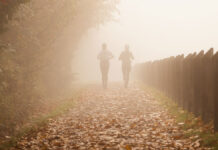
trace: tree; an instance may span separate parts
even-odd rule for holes
[[[7,25],[8,21],[10,21],[11,20],[13,15],[19,7],[19,5],[30,1],[28,0],[1,0],[0,3],[0,19],[1,17],[0,22],[0,33],[6,30],[7,29]]]
[[[73,58],[73,53],[75,50],[64,48],[66,35],[70,36],[75,49],[82,35],[84,35],[89,28],[97,26],[112,18],[113,13],[116,9],[116,5],[117,1],[113,0],[51,0],[9,0],[9,1],[0,1],[0,17],[3,17],[0,22],[0,30],[5,32],[0,33],[0,43],[3,43],[0,50],[0,90],[1,94],[0,113],[0,125],[1,131],[13,131],[18,124],[22,124],[32,113],[43,106],[45,101],[51,96],[59,96],[65,93],[71,89],[74,77],[71,62]],[[3,126],[1,126],[1,122],[5,122]]]

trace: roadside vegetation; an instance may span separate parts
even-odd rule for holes
[[[79,42],[83,35],[85,35],[90,28],[94,28],[108,21],[113,18],[113,14],[116,10],[117,0],[94,0],[90,1],[84,0],[27,0],[2,0],[0,3],[0,86],[0,143],[17,135],[17,133],[22,132],[24,126],[31,123],[33,119],[43,115],[48,114],[57,109],[62,109],[58,105],[64,105],[63,101],[72,97],[76,87],[75,83],[76,75],[72,61]],[[45,120],[49,117],[40,117],[35,120]],[[35,121],[39,123],[44,121]],[[66,46],[70,44],[70,48]]]
[[[217,150],[218,148],[218,133],[214,133],[213,128],[213,123],[212,121],[208,123],[204,123],[201,118],[194,116],[193,114],[183,110],[170,98],[168,97],[163,93],[153,88],[147,86],[141,85],[141,86],[146,92],[150,93],[151,97],[152,97],[157,100],[160,104],[161,105],[166,108],[170,115],[172,115],[173,119],[174,117],[180,126],[181,124],[181,128],[183,128],[184,132],[182,136],[185,138],[189,138],[192,140],[193,140],[198,137],[199,138],[200,137],[199,143],[195,143],[207,147],[211,147],[215,150]]]
[[[77,99],[80,98],[80,94],[85,88],[85,86],[81,86],[79,87],[77,86],[72,94],[73,95],[72,98],[67,98],[57,102],[56,103],[51,109],[46,112],[33,116],[32,117],[32,118],[28,120],[26,124],[25,124],[16,132],[11,136],[6,136],[0,143],[0,150],[3,149],[8,149],[11,147],[15,146],[17,142],[20,138],[25,136],[28,137],[29,135],[33,135],[45,127],[49,121],[54,120],[58,117],[65,114],[70,110],[74,108],[77,104]]]

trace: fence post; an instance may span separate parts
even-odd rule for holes
[[[211,117],[213,113],[213,108],[212,110],[211,104],[213,104],[213,83],[212,78],[213,80],[212,73],[212,63],[213,49],[211,49],[205,54],[204,59],[204,82],[203,99],[204,97],[203,102],[202,117],[203,121],[207,122],[211,119],[212,119]]]
[[[193,82],[194,78],[194,72],[193,70],[194,66],[194,62],[196,55],[196,53],[194,53],[190,56],[189,63],[189,73],[188,80],[189,84],[188,82],[189,87],[188,92],[189,92],[189,96],[187,100],[188,100],[188,109],[186,109],[190,112],[193,112],[194,98],[194,91],[195,93],[194,88],[194,83],[193,85],[194,81]]]
[[[202,50],[196,57],[194,67],[194,74],[195,78],[193,78],[194,82],[194,87],[195,91],[194,98],[194,104],[193,113],[197,116],[201,115],[202,109],[202,87],[205,85],[202,85],[203,80],[202,76],[203,72],[204,72],[202,68],[203,64],[202,65],[202,60],[204,56],[204,51]]]
[[[189,54],[185,59],[183,69],[183,108],[186,110],[188,110],[189,105],[190,93],[190,60],[192,56],[192,54]]]
[[[183,67],[184,59],[184,55],[181,55],[179,61],[179,63],[177,67],[178,67],[178,76],[179,74],[178,79],[178,88],[179,86],[178,93],[178,105],[181,106],[182,106],[183,96],[183,84],[184,86],[183,81]]]
[[[177,104],[178,104],[179,98],[178,94],[179,96],[179,87],[180,89],[179,80],[180,76],[179,71],[180,68],[179,67],[180,55],[178,55],[175,59],[173,69],[174,67],[174,76],[173,81],[174,79],[173,83],[174,91],[174,98]]]
[[[218,51],[214,56],[214,128],[215,132],[218,132]]]

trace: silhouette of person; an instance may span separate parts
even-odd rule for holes
[[[109,60],[113,58],[113,56],[111,52],[107,49],[107,45],[105,44],[106,43],[102,44],[102,49],[100,53],[98,54],[98,58],[100,61],[100,68],[102,76],[102,84],[103,88],[107,89],[105,88],[107,88],[108,76],[109,69],[110,63],[109,65]]]
[[[131,70],[131,61],[134,59],[133,55],[129,50],[129,45],[125,45],[125,49],[124,50],[121,54],[119,58],[120,61],[122,61],[122,70],[123,74],[124,86],[126,88],[128,87],[129,79],[129,74]]]

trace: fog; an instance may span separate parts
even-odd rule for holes
[[[111,149],[150,149],[161,149],[161,147],[171,149],[205,149],[204,146],[218,145],[217,134],[213,134],[218,130],[218,77],[218,53],[214,54],[218,47],[218,0],[100,0],[0,0],[0,149]],[[164,102],[171,109],[178,111],[178,118],[184,118],[177,123],[175,115],[165,110]],[[190,56],[186,59],[179,57],[173,57],[182,54]],[[132,84],[133,76],[140,84]],[[129,75],[131,62],[134,71]],[[194,133],[184,132],[184,127]],[[111,65],[108,73],[109,60]],[[209,51],[204,54],[201,50]],[[122,66],[118,58],[122,59]],[[201,51],[199,55],[195,53]],[[179,135],[178,139],[174,135]],[[208,145],[208,136],[210,141]]]
[[[214,0],[191,0],[193,1],[185,0],[181,1],[177,0],[155,0],[151,1],[145,0],[122,0],[118,6],[120,14],[115,17],[116,21],[112,21],[97,28],[92,29],[84,36],[79,45],[78,50],[75,54],[75,58],[74,62],[77,67],[78,79],[83,80],[96,81],[100,81],[101,77],[97,56],[101,49],[101,44],[105,42],[108,46],[108,49],[114,54],[115,58],[111,60],[109,80],[113,81],[122,80],[121,65],[118,58],[126,43],[130,45],[130,49],[135,57],[133,64],[138,62],[142,62],[159,59],[180,54],[186,54],[194,52],[198,52],[201,50],[207,50],[212,47],[216,49],[218,46],[217,38],[218,40],[218,8],[217,10],[218,1]]]

